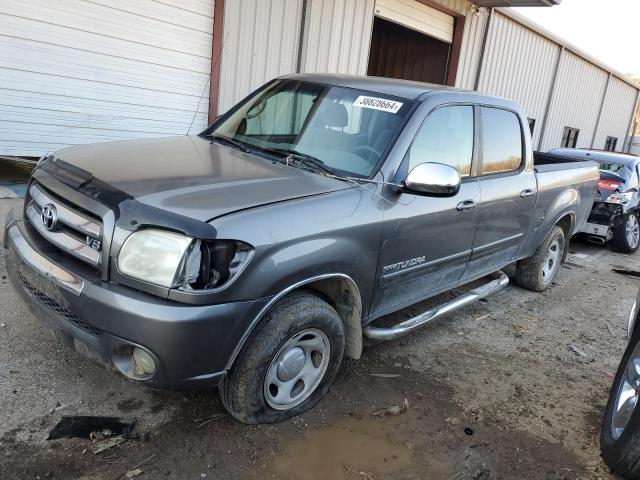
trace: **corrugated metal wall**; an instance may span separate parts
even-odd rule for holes
[[[561,146],[564,127],[576,128],[580,130],[577,146],[579,148],[590,148],[599,110],[608,76],[606,72],[565,49],[560,62],[556,87],[552,101],[546,130],[541,148],[544,151]],[[624,124],[628,122],[628,118],[620,121]]]
[[[522,104],[529,117],[535,119],[534,146],[538,146],[543,125],[543,118],[551,90],[555,67],[562,46],[494,9],[486,43],[479,86],[481,92],[511,98]],[[580,128],[578,147],[590,147],[607,79],[609,73],[567,50],[560,65],[555,96],[551,107],[541,150],[546,150],[560,146],[564,127]],[[605,102],[599,129],[595,139],[594,148],[603,148],[607,136],[619,136],[617,149],[622,150],[637,90],[620,79],[612,77],[610,89]],[[488,17],[482,8],[480,16],[472,13],[467,14],[456,86],[460,88],[473,89],[482,52],[482,43]]]
[[[457,75],[455,83],[456,87],[471,90],[475,89],[475,82],[481,54],[483,41],[488,17],[487,9],[481,9],[479,14],[472,13],[470,7],[465,20],[465,28],[463,36]]]
[[[275,77],[296,71],[302,14],[302,0],[227,0],[225,3],[223,33],[222,37],[223,45],[220,74],[218,113],[223,113],[253,90]]]
[[[214,0],[70,0],[17,2],[0,0],[0,154],[36,156],[68,145],[129,138],[186,134],[196,109],[193,133],[205,126],[207,116]],[[303,0],[226,0],[218,109],[223,112],[258,86],[276,76],[297,71],[366,74],[369,55],[375,0],[307,0],[304,34],[301,40]],[[495,10],[479,85],[481,91],[515,99],[523,104],[529,116],[536,119],[535,141],[539,135],[559,45]],[[542,149],[558,147],[565,125],[580,129],[579,146],[590,146],[608,73],[567,50],[564,55]],[[456,86],[473,89],[476,77],[487,18],[486,12],[474,15],[469,0],[438,0],[443,6],[466,15]],[[594,146],[601,148],[607,135],[619,136],[618,148],[622,148],[633,103],[635,88],[613,77]]]
[[[130,138],[186,134],[202,95],[205,91],[192,131],[196,131],[206,124],[208,101],[206,85],[209,79],[214,0],[138,0],[131,2],[124,0],[69,0],[16,2],[11,0],[0,0],[0,154],[11,155],[36,156],[70,145]]]
[[[536,146],[540,134],[545,110],[551,89],[560,48],[553,42],[521,25],[494,10],[486,45],[483,64],[478,91],[511,99],[521,103],[528,117],[536,120],[533,139]]]
[[[618,138],[617,146],[616,150],[622,151],[629,133],[627,130],[632,113],[634,109],[637,94],[637,90],[621,80],[614,77],[612,78],[607,92],[600,122],[598,128],[593,147],[597,149],[604,148],[607,135]]]
[[[308,0],[308,20],[303,42],[303,48],[301,72],[366,74],[373,21],[375,0]]]

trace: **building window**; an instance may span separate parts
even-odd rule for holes
[[[528,123],[531,135],[533,136],[535,127],[536,120],[532,118],[528,118]]]
[[[576,148],[579,134],[580,131],[581,130],[569,127],[565,127],[564,130],[561,147],[566,148]]]
[[[608,151],[614,151],[616,150],[618,138],[614,137],[608,136],[606,140],[604,149]]]

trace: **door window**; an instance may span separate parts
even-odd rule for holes
[[[409,171],[419,164],[429,162],[446,164],[456,168],[462,176],[469,176],[471,172],[474,138],[474,121],[473,106],[450,106],[440,108],[429,115],[423,124],[410,149]]]
[[[481,116],[482,148],[482,175],[510,172],[519,170],[522,163],[523,150],[521,125],[518,116],[512,112],[501,109],[483,107]]]

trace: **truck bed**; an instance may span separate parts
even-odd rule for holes
[[[598,166],[595,161],[589,160],[585,160],[578,158],[574,158],[535,151],[534,154],[534,168],[537,173],[549,172],[563,170],[578,169]]]
[[[531,253],[540,244],[553,224],[567,214],[571,214],[573,220],[570,236],[578,232],[588,218],[593,203],[593,199],[599,177],[599,170],[596,162],[564,157],[546,153],[534,152],[534,167],[538,189],[538,196],[536,206],[535,234],[530,235],[528,247]]]

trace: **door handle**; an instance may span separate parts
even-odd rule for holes
[[[531,197],[536,194],[535,193],[534,190],[530,189],[524,189],[520,194],[521,198],[526,198]]]
[[[472,200],[467,200],[460,202],[455,208],[459,211],[465,211],[473,209],[476,205],[476,203]]]

